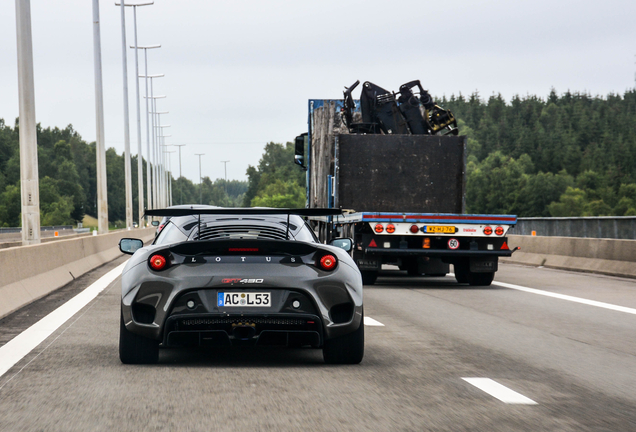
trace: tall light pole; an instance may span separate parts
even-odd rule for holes
[[[167,186],[166,169],[166,165],[165,156],[163,152],[163,147],[165,146],[165,142],[164,138],[171,135],[163,135],[163,128],[171,127],[171,125],[163,125],[159,124],[157,127],[158,141],[159,145],[160,165],[159,164],[160,172],[160,178],[159,182],[160,190],[161,191],[160,196],[163,201],[163,207],[167,206]],[[159,120],[160,122],[160,114],[158,114]]]
[[[149,105],[149,88],[148,77],[150,79],[163,76],[163,74],[149,76],[148,72],[147,49],[161,48],[161,45],[150,45],[141,47],[137,46],[137,49],[144,49],[145,69],[145,74],[142,76],[138,74],[138,78],[145,78],[145,89],[146,111],[146,132],[147,154],[146,162],[147,194],[147,206],[149,209],[153,209],[152,200],[151,171],[150,132],[150,123],[149,116],[150,112]]]
[[[152,172],[153,186],[152,185],[153,192],[153,208],[159,208],[158,199],[158,187],[157,183],[158,177],[158,153],[157,151],[158,139],[156,135],[156,99],[165,98],[165,95],[153,96],[153,79],[165,76],[161,73],[160,76],[148,76],[151,80],[151,95],[149,98],[152,104],[150,114],[152,114],[152,122],[151,120],[152,127],[151,131],[152,141],[152,153],[151,151],[153,162]]]
[[[204,154],[194,154],[199,157],[199,169],[200,185],[199,190],[200,188],[200,204],[202,204],[202,186],[201,167],[201,156],[206,155]]]
[[[124,130],[125,152],[125,180],[126,224],[127,229],[132,229],[132,195],[131,172],[130,149],[129,113],[128,96],[127,64],[126,41],[125,14],[125,7],[124,2],[120,3],[121,17],[122,45],[123,86],[124,106]]]
[[[165,152],[163,153],[168,155],[168,206],[172,206],[172,180],[171,161],[171,154],[177,152],[175,151],[163,151]]]
[[[225,176],[225,180],[224,184],[225,188],[225,193],[227,197],[227,163],[231,161],[228,160],[226,161],[221,161],[221,163],[224,163]]]
[[[174,146],[178,147],[179,153],[179,180],[182,176],[181,165],[181,147],[185,146],[187,144],[175,144]],[[183,186],[180,182],[179,184],[180,198],[179,202],[180,200],[179,204],[183,204],[182,191],[183,188],[181,187]]]
[[[96,104],[96,165],[98,233],[103,234],[108,233],[108,214],[106,162],[105,149],[105,133],[104,120],[103,97],[102,71],[101,48],[99,5],[98,0],[93,0],[93,29],[94,51],[94,64]]]
[[[138,52],[136,10],[138,6],[145,6],[154,4],[154,2],[141,3],[135,4],[125,4],[122,1],[121,4],[117,3],[115,5],[128,6],[133,8],[134,26],[135,70],[136,97],[137,131],[138,157],[138,226],[140,229],[143,225],[144,205],[143,172],[143,162],[141,138],[141,122],[140,99],[139,79]]]
[[[18,63],[19,118],[20,167],[21,189],[21,200],[22,244],[27,245],[40,243],[39,175],[38,168],[37,137],[35,110],[34,78],[30,4],[30,0],[16,0],[17,59]]]

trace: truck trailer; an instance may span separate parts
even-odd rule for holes
[[[311,99],[309,103],[308,131],[295,139],[295,162],[307,171],[307,208],[341,208],[344,216],[313,218],[311,224],[322,242],[338,244],[337,239],[350,238],[353,242],[352,255],[361,272],[365,285],[374,284],[383,264],[393,264],[412,275],[442,276],[448,274],[452,263],[457,282],[478,286],[489,286],[498,268],[498,256],[510,256],[514,251],[508,247],[506,232],[517,223],[515,215],[493,215],[465,214],[466,154],[466,137],[453,134],[446,135],[390,133],[351,133],[343,113],[347,109],[360,118],[359,104],[352,110],[352,101]]]

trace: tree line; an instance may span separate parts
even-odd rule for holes
[[[97,218],[96,165],[95,143],[86,143],[71,124],[64,128],[43,128],[38,123],[37,135],[41,225],[71,225],[83,221],[85,214]],[[19,125],[17,120],[13,127],[6,124],[4,120],[0,118],[0,227],[16,227],[21,225],[20,163],[19,158]],[[223,206],[241,206],[248,182],[244,181],[218,179],[213,181],[208,177],[204,177],[201,184],[195,184],[186,177],[172,179],[173,204],[187,204],[200,203]],[[125,226],[125,191],[124,154],[118,154],[114,148],[108,148],[106,152],[108,206],[109,225],[113,228]],[[136,215],[138,206],[137,171],[137,155],[131,157],[133,188],[133,214]],[[144,198],[148,197],[146,186],[146,165],[144,159]]]

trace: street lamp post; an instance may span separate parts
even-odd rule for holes
[[[131,172],[130,149],[129,113],[128,94],[127,65],[126,42],[125,13],[125,7],[124,2],[120,3],[121,17],[122,45],[123,88],[124,116],[124,129],[125,151],[125,190],[126,212],[126,226],[128,230],[132,229],[132,195]]]
[[[158,208],[159,204],[158,197],[159,199],[158,184],[157,185],[158,178],[158,153],[157,149],[158,143],[158,138],[156,134],[156,99],[165,98],[165,95],[153,96],[153,78],[163,77],[163,73],[157,76],[150,75],[151,81],[151,95],[150,97],[152,105],[150,113],[152,116],[152,143],[153,141],[152,149],[153,167],[152,171],[153,181],[153,208]],[[168,113],[167,111],[161,113]]]
[[[141,47],[137,45],[137,49],[144,49],[145,69],[145,74],[142,76],[138,74],[138,78],[144,77],[145,81],[146,116],[146,132],[147,154],[146,162],[147,194],[147,206],[149,209],[153,209],[151,183],[151,163],[150,140],[151,140],[150,133],[150,123],[149,116],[150,112],[149,105],[149,88],[148,79],[149,77],[152,83],[152,78],[165,76],[161,74],[149,76],[148,72],[147,49],[161,48],[161,45],[150,45]]]
[[[225,179],[224,185],[225,187],[225,193],[227,197],[227,163],[231,161],[228,160],[226,161],[221,161],[221,163],[224,163]]]
[[[33,59],[30,0],[16,0],[16,16],[19,106],[19,131],[21,199],[22,245],[40,244],[40,215],[37,137],[35,110]]]
[[[138,52],[137,29],[136,9],[140,6],[146,6],[154,4],[154,2],[131,4],[125,4],[121,2],[122,7],[127,6],[133,8],[134,28],[135,67],[136,77],[135,83],[136,85],[136,104],[137,126],[138,161],[138,226],[140,229],[143,225],[144,205],[143,172],[143,162],[141,138],[141,122],[140,99],[139,79]],[[120,5],[118,2],[116,5]]]
[[[163,147],[165,146],[165,142],[164,138],[171,135],[163,135],[163,128],[170,127],[172,125],[161,125],[160,123],[157,125],[157,129],[159,148],[159,153],[161,160],[159,167],[160,167],[160,176],[159,185],[161,189],[160,196],[163,201],[164,208],[167,204],[167,188],[166,165],[165,156],[163,152]],[[159,121],[160,121],[160,113],[158,113]]]
[[[199,185],[200,193],[200,204],[202,204],[202,186],[201,167],[201,156],[206,155],[204,154],[194,154],[199,157],[199,167],[200,187]]]
[[[179,180],[182,176],[181,165],[181,147],[185,146],[187,144],[175,144],[174,146],[178,147],[179,153]],[[183,186],[181,182],[179,183],[180,199],[180,204],[183,204],[182,192]]]
[[[171,161],[171,154],[177,152],[175,151],[164,151],[164,154],[168,154],[168,205],[172,207],[172,180]]]
[[[106,169],[105,140],[102,70],[99,6],[98,0],[93,0],[93,29],[94,51],[94,64],[96,104],[96,168],[97,200],[98,234],[108,234],[108,228],[107,173]]]

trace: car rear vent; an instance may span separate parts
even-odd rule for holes
[[[153,324],[156,312],[155,308],[153,306],[141,303],[134,303],[132,306],[132,312],[134,321],[141,324]]]
[[[202,227],[199,235],[196,240],[229,239],[255,239],[282,240],[286,240],[286,231],[276,227],[257,225],[211,225],[213,226]]]
[[[330,312],[330,317],[334,324],[346,323],[352,320],[354,309],[354,305],[351,303],[342,303],[331,307]]]

